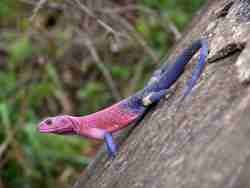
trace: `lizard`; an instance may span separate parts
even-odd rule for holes
[[[194,42],[179,55],[174,64],[164,64],[159,70],[155,71],[152,77],[143,89],[140,90],[134,94],[108,107],[94,113],[88,115],[82,116],[60,115],[52,117],[49,117],[41,121],[38,126],[38,131],[41,133],[48,133],[68,135],[76,135],[93,139],[104,140],[106,144],[106,147],[109,157],[114,158],[117,153],[117,147],[113,138],[113,133],[114,133],[126,127],[142,117],[145,113],[153,104],[157,104],[163,96],[166,96],[169,92],[169,88],[175,83],[185,70],[185,66],[191,59],[198,50],[200,50],[200,54],[198,62],[195,66],[190,81],[189,79],[182,95],[182,99],[189,95],[200,76],[205,66],[206,60],[208,53],[208,43],[207,39],[199,39]]]

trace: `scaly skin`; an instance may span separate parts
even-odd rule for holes
[[[192,78],[189,80],[182,96],[182,100],[189,94],[200,76],[205,65],[205,61],[208,53],[208,45],[206,39],[202,39],[196,41],[179,56],[174,64],[167,66],[163,66],[160,70],[155,72],[155,73],[144,89],[125,99],[109,107],[95,113],[88,115],[79,117],[75,116],[63,115],[47,118],[39,124],[39,131],[42,133],[67,134],[78,135],[95,139],[104,139],[106,143],[108,154],[113,158],[116,154],[116,146],[113,142],[112,133],[117,131],[127,126],[142,116],[145,112],[147,108],[151,106],[151,104],[156,103],[164,96],[165,96],[169,89],[183,73],[185,66],[190,60],[196,52],[200,49],[200,57],[199,61],[196,65],[192,74]]]

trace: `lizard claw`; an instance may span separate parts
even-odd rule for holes
[[[107,151],[110,158],[114,159],[116,155],[117,151],[117,148],[114,142],[113,143],[113,138],[111,133],[105,133],[104,138],[106,145]]]

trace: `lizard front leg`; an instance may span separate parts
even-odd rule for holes
[[[84,126],[79,126],[79,124],[73,124],[72,129],[73,127],[74,132],[78,135],[85,137],[87,136],[87,137],[105,141],[107,152],[109,156],[109,157],[114,158],[116,155],[117,151],[115,143],[114,143],[112,135],[108,129],[108,126],[107,129],[101,128],[92,127],[88,126],[82,127]]]
[[[111,133],[108,132],[104,134],[104,138],[106,145],[107,151],[110,158],[115,158],[117,151],[117,147],[113,140],[113,137]]]

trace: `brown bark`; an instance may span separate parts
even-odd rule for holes
[[[210,2],[193,21],[183,38],[172,52],[168,61],[172,62],[176,56],[192,41],[201,37],[208,37],[210,50],[209,62],[199,82],[191,94],[182,104],[178,104],[179,97],[195,63],[189,66],[180,80],[175,94],[166,100],[162,100],[133,131],[120,147],[118,156],[113,160],[108,160],[106,154],[99,157],[73,187],[78,188],[125,188],[129,187],[158,188],[170,187],[175,188],[184,187],[197,188],[246,187],[250,187],[250,99],[250,90],[247,84],[250,77],[249,57],[250,49],[248,44],[250,33],[250,0],[237,0],[233,1],[219,0]],[[196,56],[192,61],[198,61]]]

